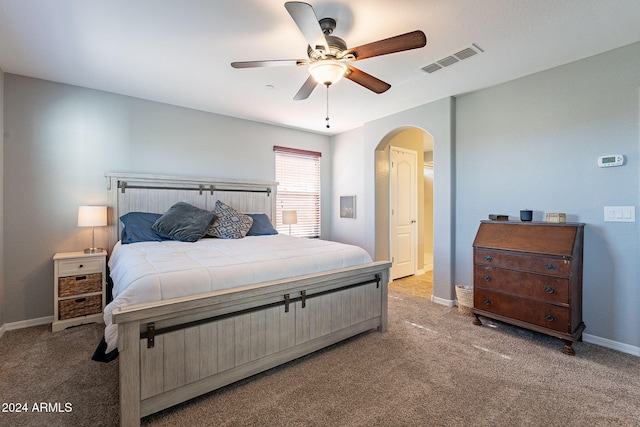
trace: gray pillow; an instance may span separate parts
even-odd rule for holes
[[[206,234],[214,237],[229,239],[236,239],[243,238],[250,229],[254,219],[237,211],[231,207],[218,200],[217,199],[213,212],[216,218],[206,232]]]
[[[184,202],[178,202],[172,206],[169,210],[156,220],[152,227],[156,231],[162,233],[172,239],[187,242],[194,242],[203,237],[214,218],[214,213],[194,206]]]

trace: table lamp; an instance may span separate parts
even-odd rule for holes
[[[295,210],[283,210],[282,212],[282,216],[283,224],[288,225],[289,225],[289,235],[291,235],[291,224],[296,224],[297,222],[297,211]]]
[[[92,227],[92,242],[90,248],[84,249],[84,253],[98,253],[104,249],[95,247],[95,227],[100,226],[107,226],[107,206],[79,206],[78,215],[78,227]]]

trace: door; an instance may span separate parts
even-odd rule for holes
[[[416,184],[417,152],[396,147],[390,147],[390,241],[392,261],[391,274],[391,280],[416,274],[417,228],[417,199]]]

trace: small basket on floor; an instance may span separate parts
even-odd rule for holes
[[[456,297],[457,299],[458,311],[460,314],[469,316],[473,315],[472,311],[473,305],[473,286],[465,285],[455,285]]]

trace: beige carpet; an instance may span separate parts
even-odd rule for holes
[[[469,426],[640,426],[640,358],[587,343],[577,343],[575,357],[562,354],[560,340],[499,324],[495,328],[472,326],[470,317],[459,315],[457,311],[396,290],[391,290],[389,302],[389,331],[385,333],[370,332],[309,356],[144,419],[142,425],[152,426]],[[72,411],[64,413],[0,413],[0,426],[114,426],[118,424],[117,363],[105,364],[89,361],[90,356],[102,333],[98,325],[88,325],[53,334],[45,326],[7,332],[0,340],[0,401],[5,402],[56,402],[72,404]]]
[[[413,295],[431,299],[433,291],[433,271],[431,270],[420,275],[414,275],[394,280],[389,284],[389,288]]]

